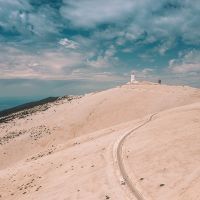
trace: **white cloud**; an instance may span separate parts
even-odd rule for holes
[[[77,43],[74,41],[70,40],[66,38],[62,39],[59,41],[59,44],[67,48],[72,49],[77,49],[79,47],[78,43]]]
[[[171,37],[169,40],[169,37],[166,41],[162,42],[162,44],[157,47],[156,47],[155,51],[156,50],[162,55],[163,55],[174,46],[175,46],[176,42],[175,38]]]
[[[153,72],[155,70],[151,68],[144,68],[142,71],[143,74],[147,75]]]
[[[100,0],[102,1],[94,0],[75,0],[77,1],[71,0],[64,0],[63,2],[65,3],[63,7],[62,7],[60,11],[62,16],[66,19],[71,21],[74,26],[85,27],[92,27],[97,25],[98,24],[112,22],[117,20],[121,20],[131,13],[135,4],[135,2],[131,0],[126,0],[126,3],[122,0]]]
[[[192,73],[196,72],[199,73],[200,71],[200,51],[196,50],[193,50],[186,53],[180,53],[178,59],[173,59],[169,61],[169,70],[174,73]]]
[[[0,78],[4,77],[11,78],[18,77],[25,78],[23,77],[30,78],[54,77],[58,77],[64,75],[68,75],[76,68],[80,67],[84,61],[85,57],[81,54],[76,52],[66,52],[57,50],[57,51],[50,50],[48,51],[40,52],[40,54],[33,54],[20,50],[16,49],[12,47],[1,47],[2,51],[0,58],[0,65],[1,69]]]
[[[44,35],[45,36],[52,34],[57,34],[60,26],[59,23],[56,23],[56,15],[55,10],[50,7],[51,6],[44,5],[36,9],[31,5],[30,1],[12,0],[0,0],[0,23],[1,29],[2,27],[5,32],[12,32],[14,37],[14,34],[19,35],[19,34],[25,37],[35,35],[44,39]]]
[[[124,48],[123,47],[122,52],[126,53],[130,53],[133,52],[133,48]]]
[[[55,23],[54,18],[55,18],[54,13],[54,12],[51,8],[47,7],[43,7],[43,8],[37,10],[37,12],[35,13],[23,14],[26,16],[26,20],[24,23],[25,30],[22,31],[26,32],[24,31],[29,31],[40,37],[42,37],[46,36],[50,34],[57,34],[58,32],[59,25]],[[17,27],[20,29],[20,26]]]
[[[138,56],[141,58],[141,59],[152,63],[153,62],[155,61],[152,55],[147,53],[143,53]]]
[[[123,37],[129,40],[137,40],[143,33],[148,33],[146,40],[148,42],[152,42],[156,40],[164,38],[167,39],[175,38],[178,36],[182,37],[184,42],[190,44],[199,44],[200,33],[199,24],[199,10],[200,4],[198,0],[169,1],[163,0],[158,1],[156,0],[142,0],[138,1],[128,0],[78,0],[64,0],[64,4],[60,10],[62,16],[70,22],[70,24],[76,27],[87,28],[93,28],[100,24],[109,24],[109,23],[117,25],[118,29],[115,30],[111,28],[112,31],[106,30],[101,33],[96,33],[107,39],[112,38],[121,33],[118,32],[124,32]],[[164,54],[170,48],[173,43],[165,43],[159,50],[160,54]],[[116,43],[123,44],[123,38]]]
[[[87,65],[91,67],[97,68],[101,69],[99,68],[107,68],[112,67],[117,65],[119,60],[117,59],[119,58],[115,57],[116,50],[114,46],[115,45],[110,45],[110,46],[107,50],[103,51],[96,56],[95,54],[94,56],[89,58],[88,60],[87,58]]]
[[[105,51],[105,56],[107,57],[111,57],[115,55],[116,51],[115,47],[112,45]]]
[[[94,79],[98,77],[98,79],[102,78],[106,79],[106,77],[111,76],[110,74],[101,72],[106,68],[112,67],[118,63],[118,59],[114,57],[115,52],[115,48],[111,45],[107,50],[96,56],[96,54],[91,54],[91,52],[83,52],[65,51],[65,49],[54,50],[45,50],[37,54],[34,54],[11,47],[1,46],[2,52],[0,58],[0,65],[1,69],[0,74],[0,78],[7,78],[14,79],[12,78],[41,79],[85,79]],[[114,71],[113,76],[114,78]]]
[[[200,72],[200,63],[196,63],[195,65],[195,63],[187,64],[184,63],[176,66],[171,67],[172,72],[177,73],[187,73],[196,72]]]
[[[111,66],[107,59],[101,56],[98,56],[96,60],[88,60],[87,63],[88,66],[96,68],[106,68],[111,67]]]

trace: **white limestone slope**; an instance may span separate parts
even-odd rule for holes
[[[20,199],[61,199],[71,200],[82,199],[138,199],[131,187],[140,192],[144,198],[153,199],[185,199],[189,198],[194,199],[199,195],[197,191],[199,184],[198,180],[200,163],[198,157],[200,151],[199,146],[199,116],[200,90],[188,87],[160,85],[148,83],[142,83],[134,85],[126,85],[96,93],[91,93],[70,102],[62,100],[52,105],[50,109],[43,112],[37,112],[25,118],[17,119],[11,122],[0,124],[0,200]],[[147,125],[140,127],[153,113],[157,113]],[[120,144],[123,134],[130,133]],[[130,183],[124,180],[125,175],[129,177]],[[162,188],[159,184],[165,184]]]

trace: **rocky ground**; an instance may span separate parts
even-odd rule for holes
[[[199,199],[200,173],[199,145],[200,139],[199,135],[200,129],[200,89],[183,86],[175,86],[159,85],[151,83],[140,83],[132,85],[126,85],[100,92],[87,94],[81,97],[61,98],[53,102],[11,114],[10,119],[0,123],[0,199],[4,200],[43,199],[55,200],[98,199],[117,199],[121,200],[130,199],[150,199],[154,200],[181,199]]]

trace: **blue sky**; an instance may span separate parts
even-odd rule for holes
[[[165,83],[178,84],[187,84],[198,87],[200,87],[200,0],[194,0],[90,0],[0,0],[0,97],[47,96],[63,95],[69,93],[74,94],[78,94],[98,89],[105,88],[127,82],[131,71],[134,70],[139,79],[143,79],[155,81],[160,77]]]

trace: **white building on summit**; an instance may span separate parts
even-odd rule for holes
[[[138,83],[138,81],[136,81],[135,73],[133,71],[131,74],[131,83]]]

